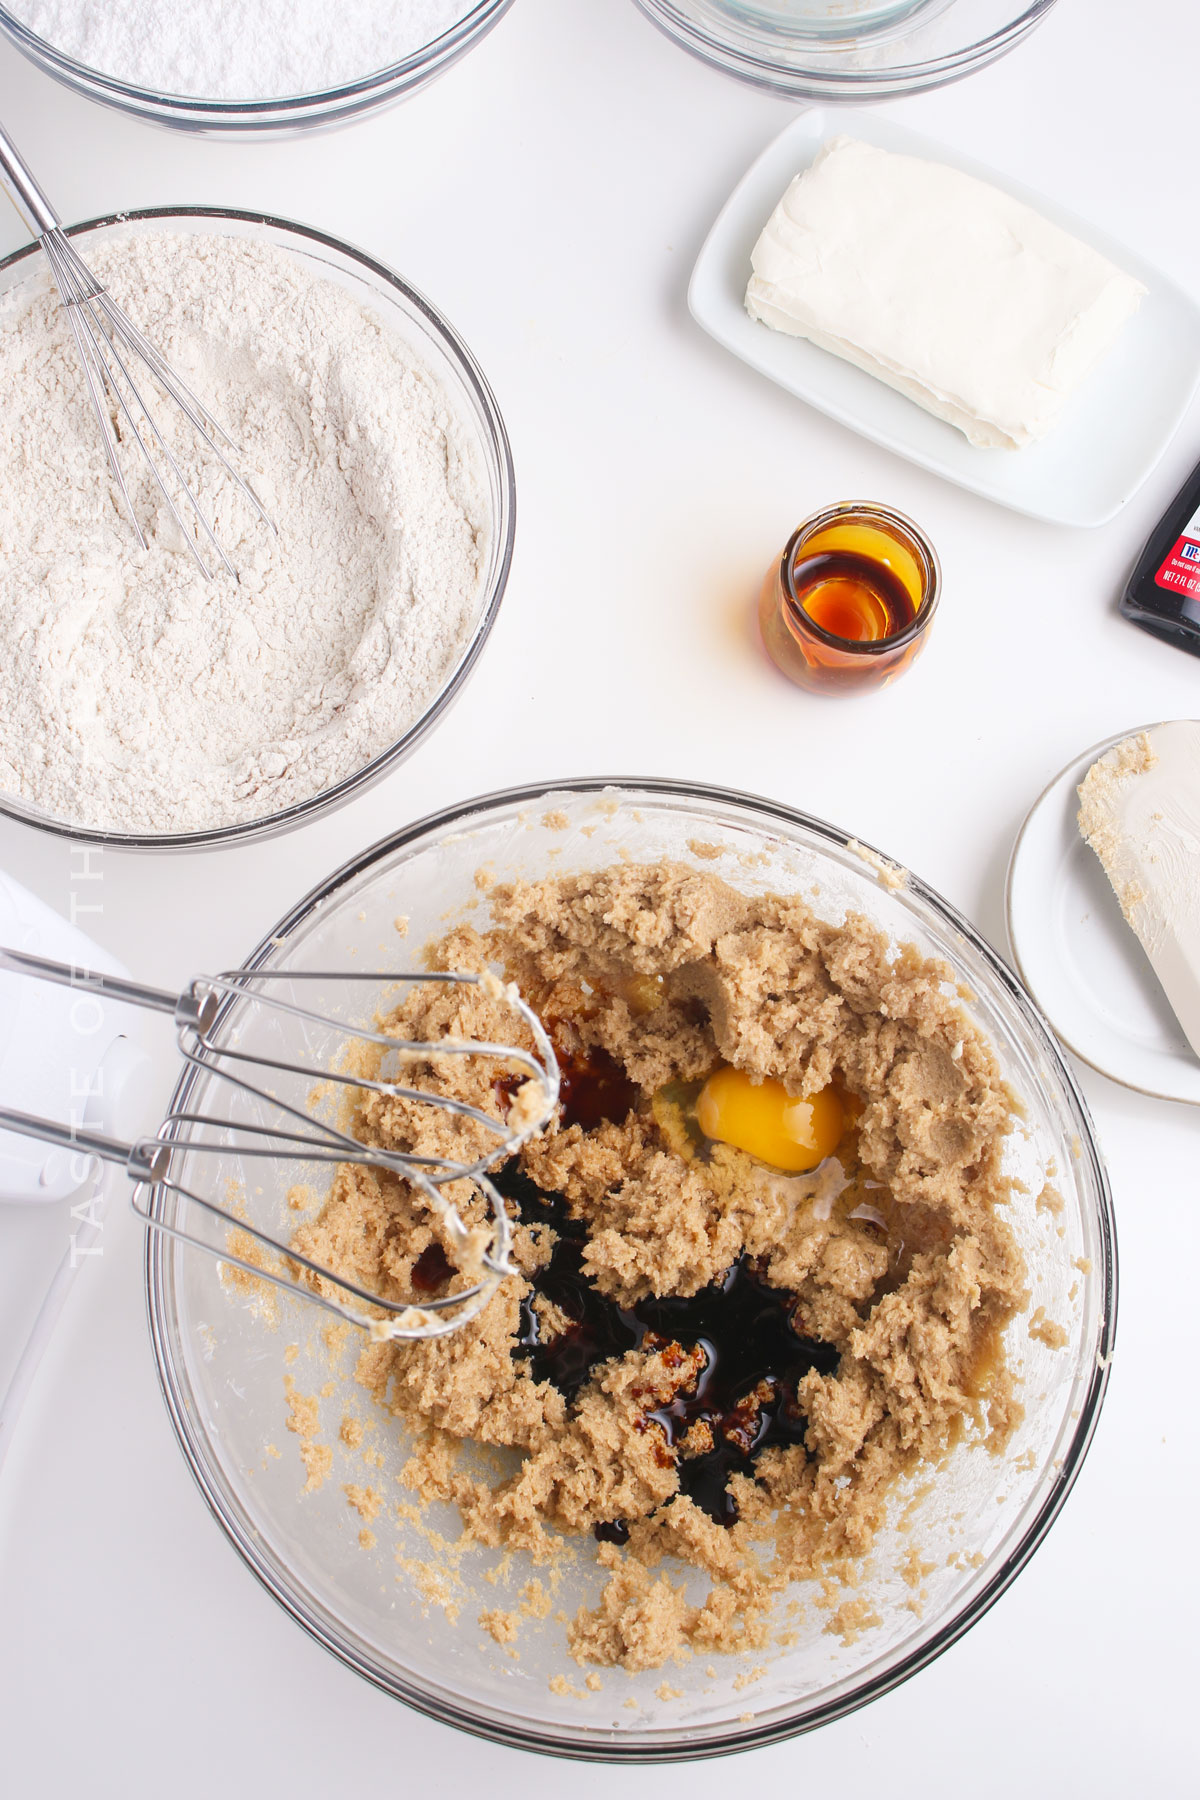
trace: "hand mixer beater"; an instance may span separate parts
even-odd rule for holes
[[[215,1076],[231,1099],[229,1112],[173,1110],[155,1135],[127,1145],[100,1134],[0,1107],[0,1127],[125,1167],[134,1184],[132,1206],[148,1226],[216,1256],[221,1263],[313,1301],[380,1340],[444,1337],[478,1315],[503,1279],[515,1272],[509,1260],[511,1232],[506,1205],[486,1172],[546,1125],[558,1104],[560,1077],[555,1052],[541,1021],[516,991],[489,972],[353,973],[245,968],[194,980],[179,995],[1,947],[0,968],[174,1017],[181,1054],[198,1074]],[[237,1201],[222,1201],[192,1185],[205,1166],[243,1162],[252,1168],[264,1161],[301,1166],[311,1176],[349,1164],[392,1171],[421,1196],[440,1225],[468,1285],[441,1296],[384,1297],[304,1255],[248,1215],[246,1182]],[[416,985],[475,987],[522,1022],[532,1047],[469,1039],[408,1039],[376,1026],[359,1029],[298,999],[307,982],[343,994],[365,986],[376,1005],[382,994],[409,991]],[[340,1116],[313,1103],[316,1088],[342,1100],[365,1094],[434,1108],[482,1129],[487,1147],[473,1160],[365,1145],[347,1130]],[[494,1089],[508,1098],[504,1119],[451,1094],[402,1084],[395,1072],[442,1058],[482,1057],[498,1065]],[[300,1056],[267,1054],[248,1026],[265,1024],[334,1040],[335,1048]],[[444,1189],[457,1182],[469,1184],[484,1201],[488,1224],[472,1231]],[[206,1238],[186,1225],[192,1210],[221,1236]],[[297,1102],[278,1091],[280,1080],[302,1083]],[[369,1051],[373,1072],[361,1072],[362,1049]]]

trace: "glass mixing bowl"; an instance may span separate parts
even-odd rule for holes
[[[492,390],[467,346],[430,301],[393,271],[364,252],[315,229],[260,214],[200,206],[138,210],[86,222],[69,230],[86,261],[89,243],[150,231],[200,235],[214,233],[274,244],[361,300],[439,381],[476,464],[490,511],[490,533],[477,595],[474,624],[444,680],[421,716],[396,740],[358,770],[326,790],[284,810],[235,825],[185,833],[140,834],[92,829],[57,819],[13,795],[0,791],[0,813],[78,842],[135,850],[202,850],[278,835],[304,824],[374,784],[406,757],[434,726],[460,692],[494,624],[508,580],[515,532],[515,478],[507,433]],[[37,244],[31,244],[0,262],[0,295],[27,279],[48,280]]]
[[[1005,1456],[961,1445],[931,1481],[925,1469],[899,1488],[865,1588],[885,1622],[848,1645],[821,1629],[824,1613],[807,1604],[789,1643],[752,1654],[760,1675],[747,1685],[744,1658],[703,1658],[636,1675],[605,1669],[596,1692],[567,1658],[561,1621],[523,1621],[517,1661],[478,1628],[480,1610],[511,1606],[535,1569],[519,1554],[501,1564],[498,1552],[440,1553],[426,1533],[459,1536],[457,1513],[438,1506],[407,1522],[382,1511],[364,1545],[342,1485],[367,1482],[392,1497],[407,1445],[390,1415],[377,1415],[350,1373],[361,1338],[332,1356],[323,1341],[326,1315],[300,1299],[283,1298],[265,1320],[252,1302],[224,1289],[216,1262],[155,1232],[148,1237],[146,1276],[150,1331],[164,1395],[183,1451],[215,1516],[252,1572],[319,1641],[376,1685],[438,1719],[518,1747],[597,1760],[662,1761],[705,1756],[770,1742],[830,1720],[891,1689],[952,1644],[1005,1590],[1040,1543],[1075,1480],[1098,1418],[1114,1331],[1117,1275],[1109,1193],[1085,1105],[1049,1030],[1010,970],[962,917],[914,877],[888,887],[862,846],[832,827],[765,800],[673,783],[580,781],[508,792],[440,813],[378,844],[308,895],[249,958],[250,967],[302,970],[419,967],[420,947],[452,918],[485,905],[473,877],[487,863],[499,879],[611,864],[624,854],[720,869],[741,889],[803,892],[828,919],[862,911],[897,941],[948,960],[1024,1111],[1007,1144],[1011,1173],[1021,1181],[1007,1214],[1029,1261],[1032,1306],[1063,1325],[1068,1340],[1057,1350],[1029,1334],[1027,1315],[1011,1322],[1005,1344],[1027,1412]],[[245,1168],[234,1151],[209,1159],[204,1178],[222,1192],[257,1190],[256,1216],[287,1235],[287,1193],[297,1173]],[[285,1380],[320,1406],[320,1440],[334,1449],[330,1479],[310,1493],[285,1421]],[[190,1069],[176,1089],[174,1108],[250,1124],[244,1098],[207,1070]],[[234,1003],[222,1025],[244,1051],[306,1058],[299,1034]],[[595,1600],[602,1580],[590,1538],[563,1560],[553,1612]],[[930,1565],[923,1617],[915,1617],[899,1567],[915,1546]],[[358,1415],[378,1468],[369,1471],[338,1436],[344,1414]],[[180,1223],[171,1198],[156,1188],[150,1202],[160,1222]],[[1056,1211],[1036,1202],[1050,1169],[1062,1198]],[[340,990],[328,989],[326,1008],[344,1005]],[[398,912],[410,919],[403,937],[392,926]]]
[[[78,61],[39,37],[0,4],[0,30],[38,67],[79,94],[142,118],[179,129],[247,137],[284,134],[348,122],[363,113],[395,103],[430,83],[475,45],[507,11],[513,0],[478,0],[457,25],[403,60],[327,91],[285,98],[204,100],[185,95],[160,94],[129,84]]]
[[[1055,0],[634,0],[641,10],[675,41],[709,65],[780,95],[855,102],[893,97],[944,84],[974,72],[1018,44],[1046,14]]]

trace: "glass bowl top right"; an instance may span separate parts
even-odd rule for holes
[[[711,66],[754,85],[788,97],[854,101],[892,98],[961,79],[1013,48],[1041,21],[1055,0],[635,0],[640,9],[673,40]]]

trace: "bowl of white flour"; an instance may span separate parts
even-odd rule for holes
[[[260,493],[278,531],[265,529],[230,478],[165,410],[161,418],[239,574],[203,577],[145,468],[128,459],[133,504],[148,541],[143,550],[118,502],[65,315],[34,246],[0,262],[0,813],[72,838],[131,848],[204,848],[288,831],[382,777],[431,729],[466,680],[499,611],[511,560],[516,500],[508,439],[493,394],[466,346],[427,300],[384,265],[312,229],[243,213],[188,207],[93,221],[72,232],[84,257],[241,446],[239,466]]]
[[[43,70],[94,100],[182,129],[256,135],[334,124],[406,97],[442,73],[486,35],[513,0],[237,0],[110,0],[6,0],[0,7],[0,31]]]

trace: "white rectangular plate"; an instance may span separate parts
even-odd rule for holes
[[[839,108],[835,114],[814,110],[802,114],[774,141],[746,174],[722,210],[699,255],[688,291],[693,318],[720,344],[811,406],[886,448],[963,487],[1030,516],[1066,525],[1096,526],[1109,520],[1126,504],[1153,469],[1179,426],[1200,381],[1200,307],[1177,285],[1122,244],[1042,196],[938,142],[903,128],[872,111]],[[1144,283],[1149,291],[1138,311],[1045,440],[1017,451],[976,448],[955,429],[865,372],[805,340],[774,331],[745,313],[744,298],[755,241],[791,180],[811,163],[824,140],[842,132],[882,148],[943,162],[1005,190],[1089,244]]]

